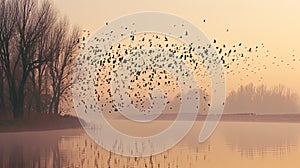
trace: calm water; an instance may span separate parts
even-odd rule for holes
[[[0,133],[0,167],[101,167],[149,167],[177,167],[181,168],[185,167],[222,168],[232,168],[237,167],[250,168],[265,168],[300,167],[300,124],[276,123],[221,122],[213,135],[209,140],[202,144],[197,143],[200,128],[202,123],[197,122],[186,138],[173,148],[161,154],[152,157],[140,158],[133,158],[118,156],[103,149],[92,141],[82,129],[74,130],[68,130],[37,132],[13,133]]]

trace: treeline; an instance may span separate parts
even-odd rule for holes
[[[237,91],[232,91],[228,96],[226,102],[225,113],[254,113],[258,114],[275,113],[288,113],[299,112],[298,97],[296,93],[292,93],[291,90],[281,85],[271,88],[267,88],[265,85],[255,86],[251,83],[245,86],[240,86]]]
[[[47,1],[31,0],[1,0],[0,3],[0,116],[9,113],[11,117],[16,118],[28,117],[38,114],[59,114],[62,101],[67,99],[68,97],[72,81],[72,66],[79,48],[79,44],[80,32],[79,28],[70,26],[67,19],[58,16],[58,13],[51,2]]]

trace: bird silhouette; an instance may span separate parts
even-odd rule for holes
[[[80,69],[85,75],[82,80],[93,75],[94,79],[94,91],[96,99],[99,103],[101,109],[105,112],[112,113],[125,106],[124,101],[124,95],[116,95],[120,101],[115,101],[113,95],[118,94],[120,89],[127,89],[126,95],[131,99],[130,103],[143,112],[156,105],[150,102],[158,96],[152,93],[155,88],[159,88],[164,90],[164,96],[160,99],[167,99],[165,104],[167,109],[172,111],[178,106],[173,103],[175,99],[182,100],[182,94],[188,94],[187,98],[194,98],[200,93],[193,90],[194,86],[190,85],[191,81],[180,81],[180,79],[190,79],[188,71],[191,71],[200,84],[199,89],[202,94],[200,100],[206,104],[205,111],[211,106],[210,97],[208,91],[212,85],[209,80],[210,76],[216,75],[214,71],[221,64],[224,68],[224,75],[238,77],[240,81],[246,80],[251,75],[257,75],[261,71],[268,69],[269,64],[278,66],[283,64],[285,61],[276,57],[273,58],[271,63],[257,61],[263,58],[269,58],[270,52],[264,49],[264,43],[249,47],[240,42],[230,45],[226,44],[218,45],[217,39],[213,39],[211,44],[204,46],[195,46],[191,44],[182,43],[179,39],[183,36],[190,36],[189,32],[185,30],[182,35],[178,36],[177,38],[158,33],[149,33],[131,34],[122,40],[108,47],[107,51],[100,51],[96,46],[87,48],[91,55],[82,55],[78,60],[77,64],[80,65],[89,62],[97,67],[97,72],[91,72],[87,69]],[[106,34],[105,38],[95,37],[91,40],[97,44],[113,38]],[[190,89],[189,93],[180,93],[180,84]],[[284,65],[291,66],[291,62],[295,62],[300,61],[294,54],[291,60]],[[81,101],[85,108],[85,112],[95,107],[87,105],[85,101]],[[120,67],[129,72],[129,76],[117,71]],[[83,94],[87,90],[92,88],[87,88],[83,85],[79,91]],[[122,77],[120,81],[114,81],[114,77]],[[263,76],[258,76],[258,82],[263,81]],[[184,24],[174,25],[172,27],[184,27]],[[145,60],[149,60],[152,65],[146,65]],[[177,77],[174,77],[171,72],[177,73]],[[115,83],[116,88],[112,89],[112,83]],[[159,65],[165,68],[154,68]],[[129,79],[129,85],[124,81]],[[127,25],[122,28],[128,29]],[[230,30],[226,28],[226,33]],[[82,40],[85,41],[85,36]],[[157,51],[161,52],[159,55]]]

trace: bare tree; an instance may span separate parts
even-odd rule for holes
[[[0,113],[4,111],[4,82],[3,69],[0,63]]]
[[[69,33],[69,26],[66,21],[59,21],[54,10],[53,6],[49,1],[27,0],[1,0],[0,5],[0,61],[8,91],[9,98],[14,118],[20,118],[24,117],[24,108],[26,104],[25,100],[30,95],[35,101],[36,110],[41,113],[43,108],[42,97],[43,91],[47,91],[51,88],[52,101],[49,110],[54,113],[58,113],[58,108],[60,99],[63,94],[70,86],[68,79],[71,73],[71,67],[73,55],[76,51],[78,43],[74,43],[79,37],[78,28]],[[47,75],[51,77],[52,82],[50,88],[43,80],[48,81]],[[0,95],[2,86],[0,82]]]
[[[60,40],[62,37],[59,32],[56,32],[56,28],[58,23],[57,21],[51,25],[48,31],[44,32],[39,38],[37,42],[37,50],[34,58],[40,62],[37,66],[36,69],[33,69],[30,74],[30,78],[32,83],[33,91],[32,98],[34,98],[35,106],[34,110],[38,112],[39,113],[46,113],[47,110],[48,112],[47,105],[47,100],[48,96],[47,91],[50,89],[48,85],[49,71],[48,65],[49,61],[53,60],[52,57],[58,52],[56,52],[61,44]]]
[[[66,20],[62,20],[54,29],[57,35],[56,44],[61,44],[57,46],[57,47],[55,56],[51,58],[53,59],[48,63],[50,76],[51,76],[52,98],[49,108],[49,112],[55,114],[59,114],[59,106],[61,102],[62,98],[65,98],[67,92],[71,88],[72,84],[73,64],[76,57],[79,46],[78,40],[80,36],[80,32],[78,28],[70,29],[68,22]]]
[[[16,94],[15,83],[13,70],[11,61],[13,56],[10,52],[13,41],[13,38],[15,34],[15,28],[17,20],[17,1],[13,1],[3,0],[0,3],[0,52],[1,70],[2,68],[1,73],[3,72],[6,78],[7,84],[8,82],[10,99],[12,101],[14,98]]]

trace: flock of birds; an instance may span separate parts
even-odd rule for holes
[[[164,34],[154,33],[141,33],[137,34],[133,34],[114,44],[103,54],[99,55],[94,48],[90,51],[99,58],[93,63],[97,66],[97,72],[87,75],[94,76],[94,93],[103,112],[118,112],[119,106],[123,104],[117,104],[114,99],[113,95],[119,93],[117,88],[112,88],[112,82],[116,82],[118,87],[126,87],[128,96],[129,96],[133,105],[142,111],[150,108],[153,97],[152,91],[156,88],[163,89],[165,96],[162,98],[167,99],[166,105],[166,109],[173,111],[179,104],[174,104],[175,99],[181,100],[181,94],[200,94],[190,85],[190,81],[180,81],[171,73],[165,69],[171,69],[182,77],[189,76],[184,68],[183,64],[187,66],[197,81],[201,93],[200,98],[201,105],[205,107],[201,111],[206,111],[210,104],[210,95],[211,83],[209,70],[213,70],[214,67],[207,67],[206,62],[212,63],[223,66],[224,71],[227,76],[235,76],[239,77],[241,81],[247,79],[249,75],[259,75],[259,72],[268,69],[271,65],[279,66],[284,65],[285,59],[273,56],[272,62],[258,61],[266,58],[270,60],[271,55],[269,51],[265,49],[265,45],[262,43],[253,47],[248,47],[240,43],[233,45],[219,44],[217,40],[213,39],[211,44],[204,46],[197,46],[198,48],[192,46],[181,42],[175,38]],[[116,69],[124,65],[131,74],[123,79],[130,79],[130,86],[125,85],[124,81],[114,81],[114,77],[124,75],[120,72],[116,73]],[[142,62],[143,57],[155,54],[155,58],[149,60],[154,66],[149,66]],[[84,30],[85,36],[77,41],[83,43],[82,47],[83,49],[91,32]],[[180,89],[182,83],[190,88],[190,92],[180,93]],[[81,58],[79,58],[77,64],[81,64],[82,62],[91,60],[90,56],[85,55]],[[85,111],[94,108],[83,100],[80,102],[85,105]],[[155,68],[156,62],[165,62],[164,68]],[[300,61],[294,54],[291,58],[292,62]],[[196,49],[201,49],[205,56],[199,56]],[[217,57],[210,57],[212,49],[217,53]],[[164,55],[159,55],[154,51],[159,51],[170,54]],[[82,86],[80,91],[84,92],[87,89]],[[258,81],[263,82],[263,76],[260,76]],[[290,66],[290,61],[285,65]],[[118,95],[121,100],[123,95]],[[85,72],[89,69],[81,69]],[[226,33],[230,30],[226,28]]]

